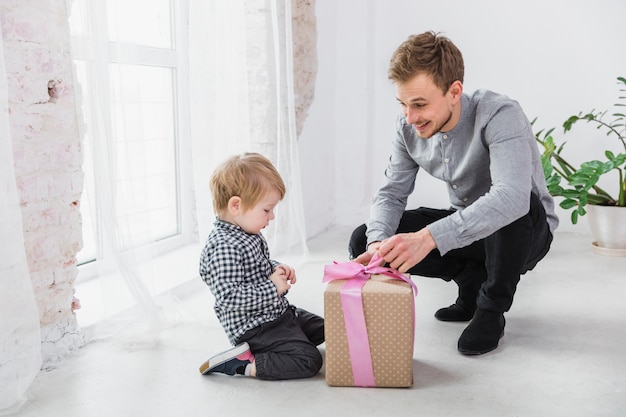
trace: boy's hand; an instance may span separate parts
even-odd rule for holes
[[[278,294],[282,295],[287,292],[290,288],[296,281],[295,271],[290,267],[286,265],[279,265],[272,274],[269,278],[273,282],[277,289]]]
[[[296,277],[295,270],[291,267],[287,265],[283,264],[276,266],[276,270],[283,270],[287,278],[287,279],[292,285],[296,283]]]

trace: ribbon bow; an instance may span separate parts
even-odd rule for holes
[[[379,253],[375,253],[367,266],[352,261],[339,263],[335,261],[330,265],[326,265],[324,269],[324,276],[322,282],[325,283],[336,280],[344,279],[365,281],[369,279],[371,274],[382,274],[393,278],[402,280],[410,284],[413,290],[414,295],[417,295],[417,287],[413,281],[397,270],[389,267],[379,266],[383,260]]]

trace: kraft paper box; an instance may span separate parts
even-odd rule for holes
[[[372,274],[363,287],[361,293],[366,326],[376,387],[410,387],[413,383],[413,373],[412,364],[414,340],[414,296],[411,285],[406,282],[383,275]],[[328,283],[324,293],[325,338],[326,346],[325,372],[327,384],[331,386],[355,386],[345,324],[341,298],[341,289],[348,280],[340,279]]]

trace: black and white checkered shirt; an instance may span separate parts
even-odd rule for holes
[[[276,319],[290,306],[284,294],[279,296],[276,288],[269,277],[279,263],[269,259],[269,250],[264,237],[260,234],[248,234],[238,226],[216,219],[213,229],[208,237],[200,259],[200,276],[209,287],[215,299],[214,311],[233,346],[245,332],[262,324]]]

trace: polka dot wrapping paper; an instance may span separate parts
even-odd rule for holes
[[[376,387],[410,387],[413,383],[413,369],[412,364],[414,340],[414,294],[410,284],[384,275],[372,274],[363,287],[361,292],[367,337]],[[331,386],[356,386],[352,365],[360,362],[351,358],[344,317],[344,310],[341,299],[341,289],[348,280],[336,280],[328,283],[324,293],[325,338],[326,344],[325,376],[327,384]]]

